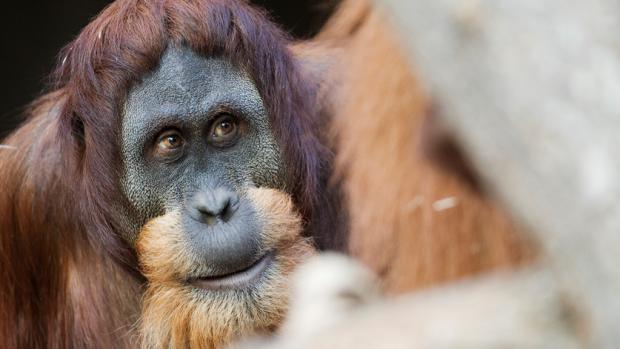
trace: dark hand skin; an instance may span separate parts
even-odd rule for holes
[[[158,68],[130,91],[123,109],[121,147],[123,162],[122,188],[131,206],[129,221],[132,228],[125,238],[133,244],[142,226],[149,220],[172,210],[183,212],[183,225],[193,258],[201,264],[208,277],[229,274],[251,266],[264,255],[259,236],[261,231],[253,208],[244,196],[245,188],[263,186],[286,190],[280,150],[271,130],[267,113],[262,100],[251,79],[245,73],[222,58],[204,58],[187,48],[169,48],[165,53]]]

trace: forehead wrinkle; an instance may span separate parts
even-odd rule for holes
[[[263,111],[261,97],[247,74],[222,58],[204,58],[188,49],[179,49],[171,48],[166,51],[158,68],[130,92],[130,102],[148,100],[155,103],[147,103],[146,108],[134,108],[138,113],[137,117],[162,114],[160,106],[168,104],[166,114],[174,114],[188,116],[196,116],[200,114],[208,113],[216,102],[233,102],[252,112]],[[239,104],[239,97],[245,100]],[[176,105],[177,111],[172,107]]]
[[[171,47],[165,51],[157,68],[131,90],[125,104],[123,116],[123,124],[124,135],[132,134],[129,143],[141,142],[149,129],[167,123],[178,121],[200,127],[205,120],[205,116],[209,116],[221,106],[231,108],[233,112],[240,112],[258,125],[264,125],[269,122],[263,117],[266,113],[262,99],[253,81],[246,72],[221,57],[203,57],[188,48],[177,48]]]
[[[166,51],[156,72],[155,71],[154,78],[158,76],[165,81],[172,81],[175,83],[170,87],[175,87],[180,91],[192,97],[197,97],[196,93],[203,91],[216,91],[221,90],[223,84],[232,87],[241,80],[247,80],[247,76],[230,62],[220,57],[203,57],[191,50],[186,48],[182,49],[171,48]],[[195,89],[200,86],[202,89]]]

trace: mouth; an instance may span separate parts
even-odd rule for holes
[[[208,290],[226,290],[246,288],[256,283],[261,278],[265,271],[273,261],[274,257],[272,252],[266,254],[249,267],[235,272],[223,275],[204,277],[200,277],[189,280],[189,284],[197,288]]]

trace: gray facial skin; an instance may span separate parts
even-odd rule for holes
[[[142,225],[153,218],[175,209],[185,213],[187,235],[196,249],[196,253],[204,255],[215,267],[214,273],[226,273],[241,265],[255,262],[260,247],[257,242],[259,230],[253,210],[243,197],[244,188],[251,186],[265,186],[283,189],[284,183],[280,152],[269,125],[268,115],[256,87],[248,76],[229,62],[220,58],[204,58],[187,48],[169,48],[163,56],[158,68],[129,92],[122,116],[122,151],[123,171],[121,185],[133,211],[128,218],[133,230],[124,238],[133,243]],[[222,148],[214,146],[207,139],[213,122],[221,115],[223,110],[238,119],[243,130],[235,144]],[[178,130],[186,142],[181,157],[172,161],[165,161],[153,155],[161,133],[170,129]],[[203,214],[213,207],[225,210],[226,220],[212,220]],[[219,232],[215,238],[208,238],[210,230]]]

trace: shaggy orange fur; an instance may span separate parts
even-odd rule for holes
[[[254,206],[263,228],[262,238],[266,251],[275,251],[275,259],[256,285],[250,289],[205,291],[194,288],[184,282],[183,277],[197,264],[187,255],[188,247],[178,213],[173,212],[150,221],[138,237],[137,249],[141,266],[148,280],[148,287],[144,297],[140,332],[143,348],[219,348],[232,340],[258,332],[271,331],[278,325],[287,309],[287,303],[290,274],[298,264],[313,254],[314,249],[308,241],[301,236],[301,219],[288,195],[272,189],[251,189],[246,194]]]
[[[440,161],[443,134],[433,132],[436,121],[430,111],[430,102],[421,89],[393,32],[382,15],[362,0],[347,1],[316,41],[293,48],[311,62],[324,61],[309,67],[328,77],[324,92],[333,111],[334,138],[337,146],[337,171],[334,179],[342,183],[348,208],[350,229],[349,246],[350,254],[360,259],[380,276],[387,292],[399,293],[498,268],[516,266],[533,258],[532,250],[503,212],[469,179],[467,171],[459,171],[460,164],[446,166]],[[196,264],[185,254],[187,248],[177,214],[173,212],[149,222],[139,237],[138,250],[141,265],[149,281],[143,304],[141,331],[144,348],[217,348],[236,338],[263,331],[270,331],[280,324],[287,307],[289,273],[314,250],[300,235],[299,215],[294,211],[289,197],[274,190],[256,189],[247,193],[254,203],[266,228],[263,239],[279,251],[276,261],[255,290],[197,292],[180,279]]]
[[[362,0],[353,0],[345,2],[317,40],[327,46],[338,47],[342,58],[328,73],[336,88],[330,94],[334,111],[334,131],[337,147],[337,180],[342,181],[350,216],[350,253],[361,260],[381,276],[387,290],[391,292],[402,292],[501,267],[518,265],[531,257],[530,248],[503,212],[452,167],[441,166],[436,152],[441,150],[441,139],[430,131],[435,121],[429,111],[430,102],[421,89],[394,32],[380,12]]]

